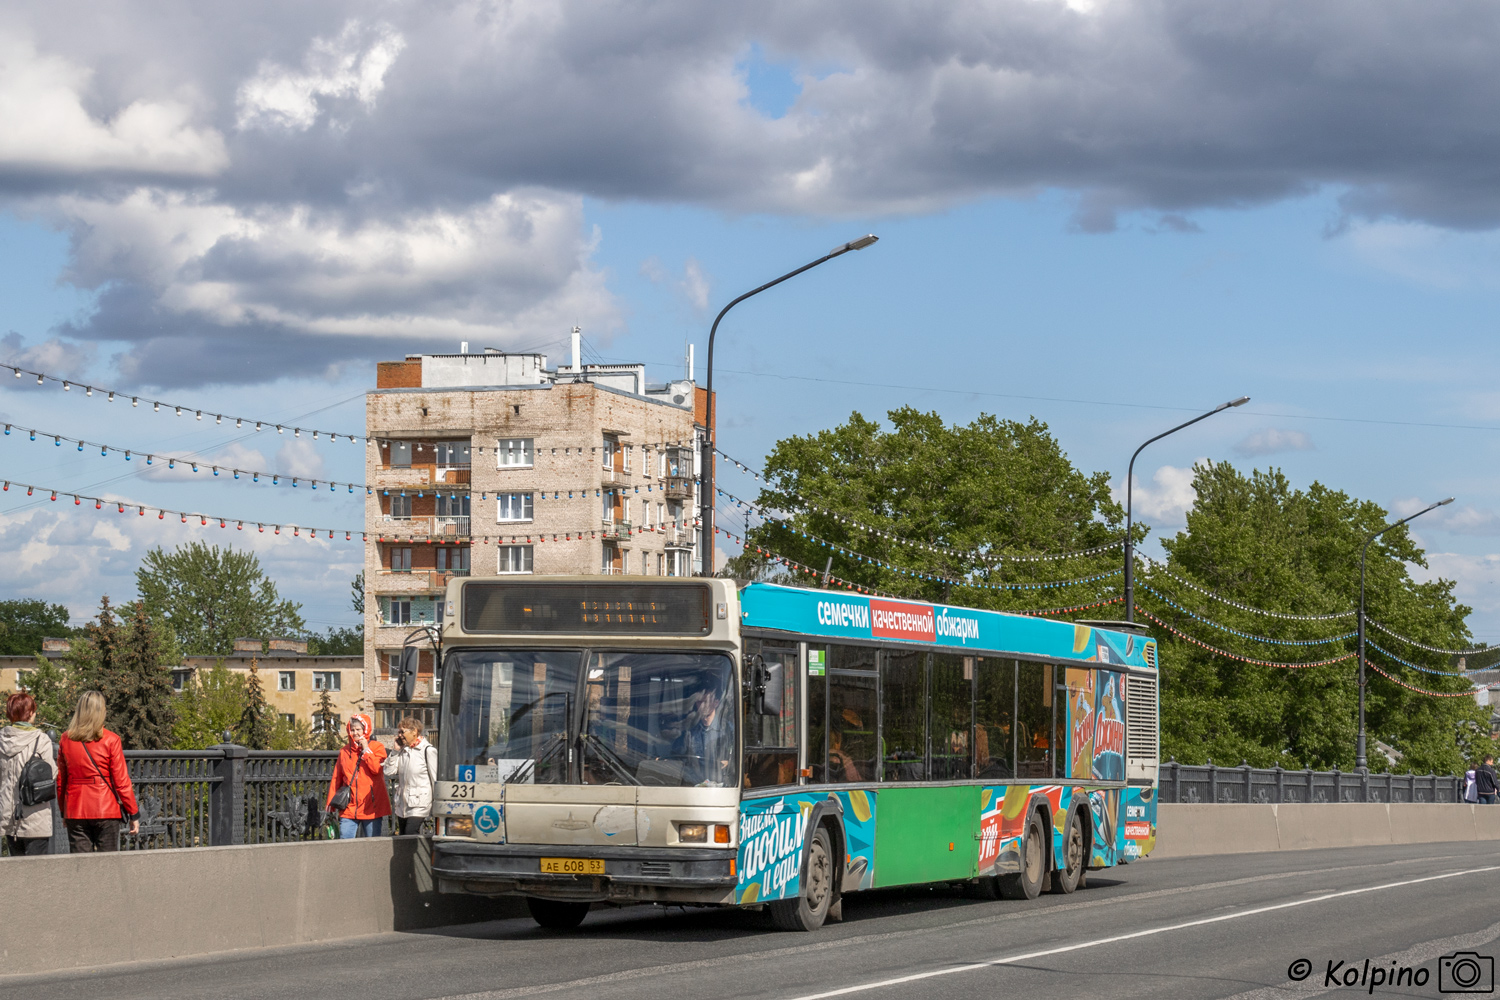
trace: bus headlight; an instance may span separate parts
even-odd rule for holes
[[[473,823],[471,817],[450,817],[445,820],[444,832],[448,836],[473,837]]]
[[[708,827],[706,823],[677,823],[679,841],[685,843],[706,843],[707,839]]]

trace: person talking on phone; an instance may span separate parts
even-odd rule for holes
[[[380,836],[383,818],[392,814],[383,768],[387,753],[384,744],[368,739],[374,727],[368,715],[354,714],[347,724],[347,742],[340,750],[328,791],[326,810],[339,816],[340,839]]]
[[[437,752],[435,747],[424,738],[422,723],[409,715],[398,723],[396,737],[397,749],[386,758],[383,769],[386,776],[395,779],[395,833],[402,836],[419,834],[425,821],[431,816],[437,777]]]

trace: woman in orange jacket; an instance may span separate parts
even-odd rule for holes
[[[348,740],[337,758],[327,797],[326,811],[335,812],[335,799],[343,786],[350,790],[347,806],[339,811],[340,839],[381,835],[382,819],[392,813],[382,767],[388,752],[383,744],[368,738],[373,726],[369,715],[354,714],[347,725]]]
[[[118,735],[105,728],[106,706],[104,696],[98,691],[85,691],[80,696],[69,726],[59,741],[57,784],[57,798],[65,820],[71,853],[113,852],[118,850],[122,824],[129,823],[129,834],[139,833],[139,809],[123,755],[122,741]]]

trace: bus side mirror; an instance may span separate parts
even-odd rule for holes
[[[397,700],[403,702],[411,702],[418,670],[419,661],[421,650],[416,646],[407,646],[402,649],[398,673],[397,694]]]
[[[768,665],[761,656],[757,655],[754,659],[755,679],[754,683],[755,709],[759,714],[769,716],[780,716],[782,712],[783,679],[782,674],[784,666],[780,658]]]

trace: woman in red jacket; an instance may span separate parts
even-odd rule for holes
[[[354,714],[347,725],[348,741],[340,752],[329,787],[326,809],[332,813],[335,796],[343,785],[350,788],[349,804],[340,811],[340,839],[377,836],[381,834],[382,819],[392,813],[382,766],[388,753],[382,743],[367,739],[373,727],[369,715]]]
[[[139,810],[123,755],[122,741],[118,735],[104,728],[106,713],[105,699],[99,691],[84,691],[80,697],[68,728],[60,739],[58,756],[57,795],[68,833],[71,853],[113,852],[118,850],[122,823],[129,822],[129,834],[139,832]]]

